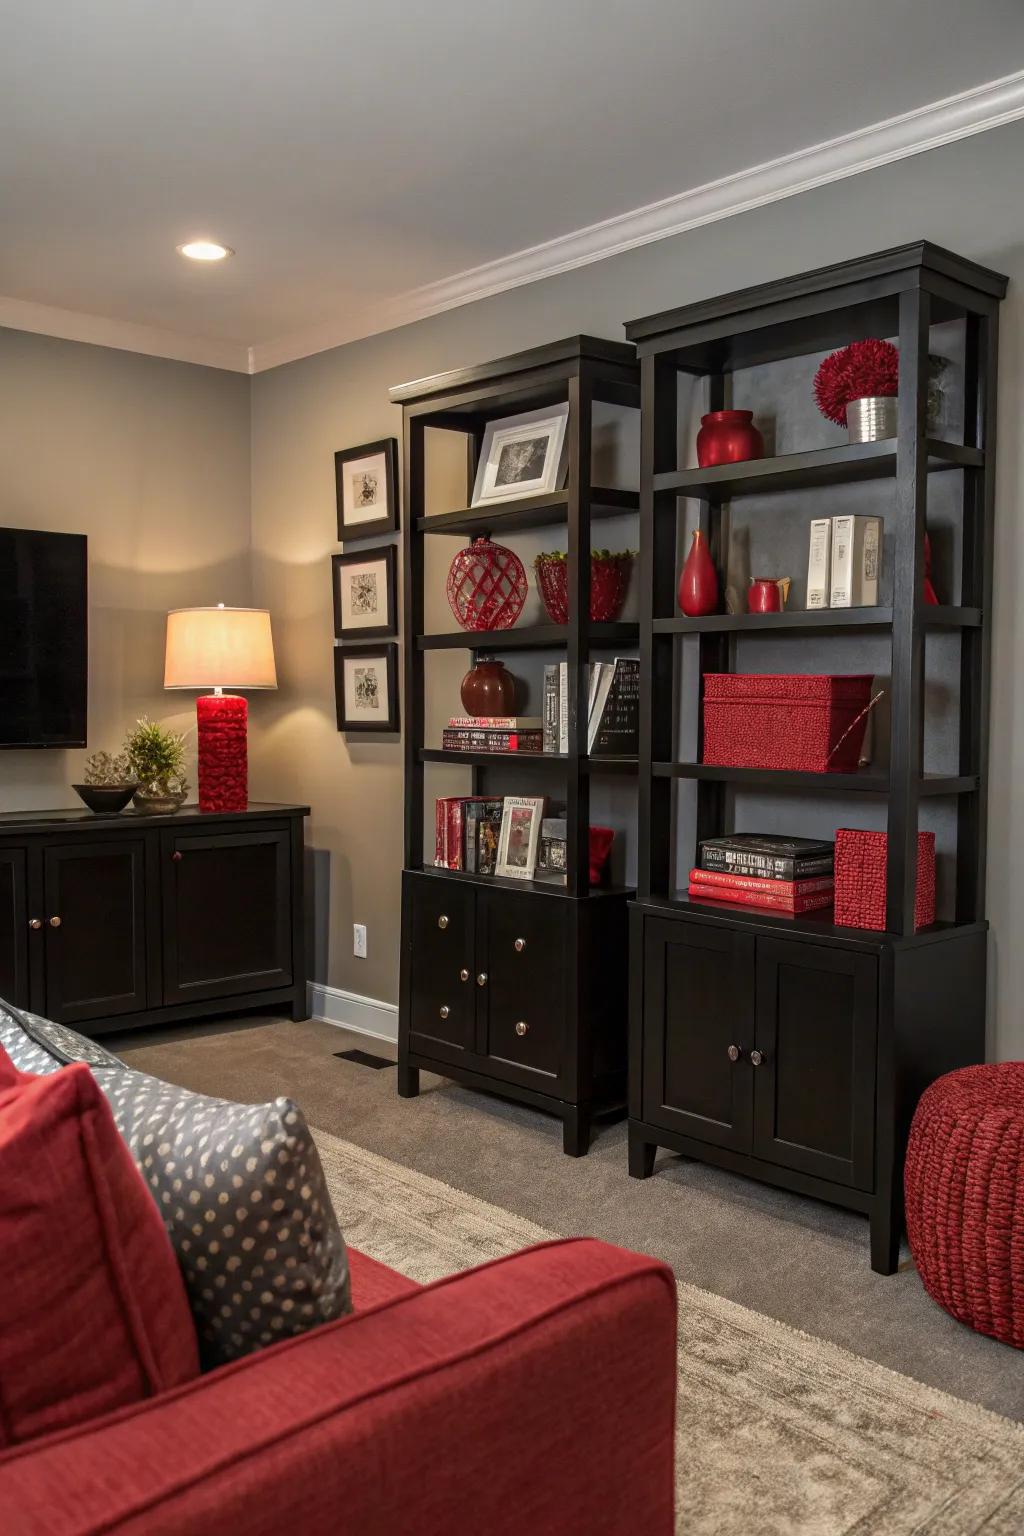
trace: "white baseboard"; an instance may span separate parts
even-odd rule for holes
[[[309,1004],[312,1017],[324,1022],[375,1038],[397,1043],[398,1033],[398,1010],[397,1005],[366,997],[324,984],[309,983]]]

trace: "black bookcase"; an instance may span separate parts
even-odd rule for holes
[[[944,1071],[984,1058],[986,953],[984,901],[989,668],[998,309],[1006,278],[927,243],[918,243],[633,322],[625,330],[638,347],[642,377],[640,721],[638,893],[631,912],[630,1173],[650,1176],[658,1145],[868,1214],[873,1268],[895,1269],[902,1218],[902,1156],[910,1117],[923,1087]],[[783,773],[702,764],[701,678],[711,672],[871,672],[886,679],[887,706],[872,765],[852,774]],[[791,917],[688,898],[686,875],[701,839],[738,830],[831,836],[840,825],[889,831],[886,932],[834,927],[830,913]],[[898,436],[855,446],[814,412],[809,390],[818,361],[828,350],[866,336],[890,337],[900,346]],[[700,525],[721,568],[741,534],[764,563],[784,557],[794,578],[793,608],[778,614],[681,617],[674,590],[691,528]],[[809,518],[839,511],[877,512],[884,520],[883,595],[877,608],[803,611]],[[776,435],[764,459],[709,469],[692,468],[685,419],[692,412],[750,405]],[[941,921],[915,935],[913,919],[918,825],[938,829]],[[925,526],[931,530],[944,606],[928,607],[922,600]],[[929,415],[930,352],[947,358],[938,427]]]
[[[591,889],[588,877],[588,834],[595,786],[605,779],[635,784],[636,758],[587,758],[585,669],[591,659],[638,647],[637,623],[589,624],[590,551],[600,521],[639,515],[635,464],[631,490],[595,486],[595,414],[604,408],[639,413],[640,391],[635,349],[627,344],[581,336],[394,388],[390,399],[402,405],[404,450],[405,822],[399,1036],[399,1094],[415,1096],[422,1069],[553,1112],[562,1118],[564,1151],[574,1156],[587,1152],[593,1115],[625,1110],[626,1091],[628,935],[627,900],[633,889],[622,881]],[[542,714],[538,678],[545,660],[567,660],[570,696],[568,752],[533,756],[443,751],[428,730],[429,661],[453,651],[468,665],[482,653],[532,671],[527,713]],[[528,623],[485,634],[426,629],[426,583],[436,595],[453,551],[482,533],[515,547],[518,535],[542,529],[568,548],[568,624]],[[479,876],[433,866],[433,798],[457,793],[543,795],[567,811],[567,886]],[[567,400],[568,468],[565,489],[485,507],[469,506],[487,422]],[[466,507],[428,513],[429,456],[436,432],[461,435],[465,439]],[[458,678],[450,670],[443,675],[434,714],[458,713]],[[462,765],[461,783],[452,785],[451,769]],[[635,789],[629,815],[635,837]]]

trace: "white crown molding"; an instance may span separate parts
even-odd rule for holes
[[[1024,117],[1024,70],[873,125],[753,167],[408,292],[344,320],[249,349],[253,374],[510,290],[715,221],[721,220],[1017,120]]]
[[[313,1018],[367,1036],[396,1043],[398,1036],[398,1005],[364,997],[326,984],[308,983],[308,991],[310,1011]]]
[[[126,321],[0,296],[0,327],[24,331],[178,361],[245,373],[251,372],[250,348],[243,345],[184,335]]]
[[[513,289],[926,151],[1024,117],[1024,70],[887,120],[748,169],[407,292],[385,302],[285,338],[250,346],[192,337],[125,322],[0,296],[0,326],[253,374]]]

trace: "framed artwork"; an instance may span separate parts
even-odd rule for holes
[[[495,873],[500,876],[530,880],[534,878],[536,867],[541,824],[545,802],[543,798],[504,796]]]
[[[566,402],[487,423],[484,435],[474,488],[473,505],[496,503],[539,493],[549,494],[562,486],[567,465],[566,432],[569,408]]]
[[[335,638],[343,640],[381,638],[395,635],[397,631],[396,589],[397,583],[397,550],[392,544],[360,551],[332,556],[332,572]]]
[[[389,439],[335,452],[336,493],[338,520],[338,538],[340,542],[398,530],[397,485],[397,439]]]
[[[334,648],[337,730],[348,732],[357,731],[391,733],[399,731],[399,713],[396,645],[392,643],[354,645],[343,649]]]

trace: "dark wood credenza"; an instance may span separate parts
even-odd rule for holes
[[[161,817],[128,810],[116,816],[73,810],[0,814],[0,998],[91,1034],[278,1004],[296,1019],[308,1017],[304,906],[304,806],[253,803],[244,813],[200,813],[195,806]]]

